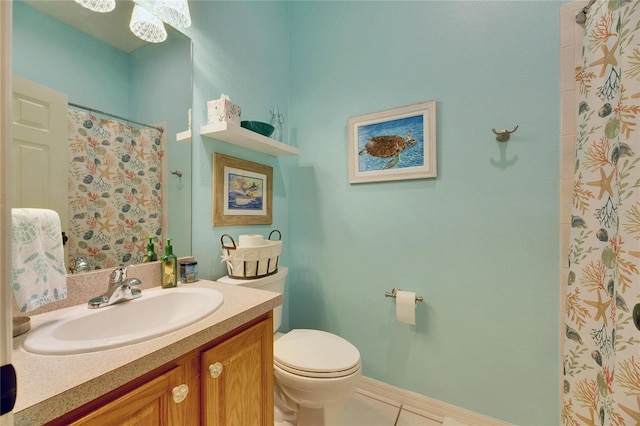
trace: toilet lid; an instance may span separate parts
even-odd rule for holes
[[[324,331],[304,329],[294,329],[274,342],[274,364],[282,369],[291,373],[308,377],[340,377],[352,374],[360,368],[360,355],[358,349],[345,339]]]

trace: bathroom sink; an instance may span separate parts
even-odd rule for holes
[[[97,309],[88,309],[86,304],[72,308],[61,317],[32,330],[25,339],[22,347],[29,352],[48,355],[61,355],[93,352],[128,345],[160,336],[193,323],[211,314],[221,306],[224,300],[222,293],[214,289],[199,287],[179,287],[170,289],[156,288],[143,291],[141,298]]]

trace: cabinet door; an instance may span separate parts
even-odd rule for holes
[[[171,419],[176,417],[173,406],[172,384],[180,381],[182,377],[181,367],[177,367],[172,370],[123,395],[115,400],[103,406],[71,424],[75,426],[86,426],[93,425],[97,426],[110,425],[162,426],[175,424]]]
[[[272,318],[270,317],[214,347],[202,353],[201,360],[203,382],[202,391],[203,421],[208,426],[270,426],[274,425],[273,408],[273,339]]]

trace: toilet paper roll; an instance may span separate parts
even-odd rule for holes
[[[264,245],[264,236],[257,234],[248,234],[244,235],[239,235],[239,247],[253,247],[260,246]]]
[[[397,291],[396,298],[396,318],[400,321],[409,324],[414,325],[416,324],[415,319],[416,297],[415,292],[403,291]]]

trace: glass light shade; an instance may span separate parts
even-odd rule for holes
[[[115,8],[116,4],[115,0],[74,0],[79,4],[88,9],[97,12],[104,13],[112,11]]]
[[[160,43],[167,39],[167,33],[162,21],[142,6],[136,4],[133,10],[129,27],[130,29],[136,36],[145,41],[153,43]]]
[[[153,13],[165,22],[177,28],[188,28],[191,24],[191,20],[189,11],[188,0],[157,0],[153,8]]]

